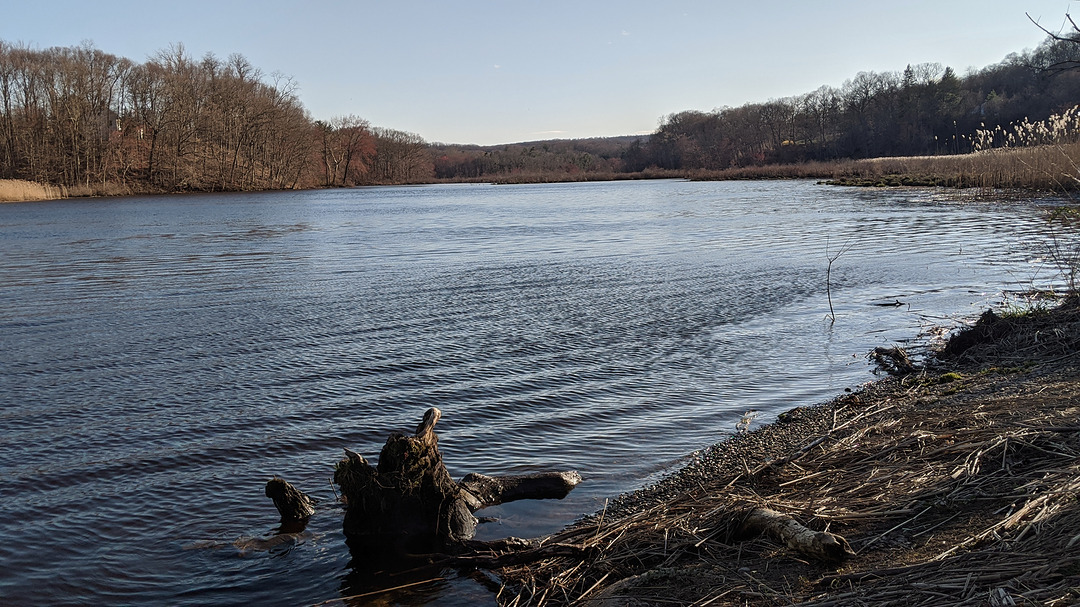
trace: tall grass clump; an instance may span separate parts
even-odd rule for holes
[[[0,202],[7,202],[30,201],[59,199],[67,197],[63,188],[51,186],[35,182],[21,180],[8,179],[0,181]]]
[[[1048,254],[1064,281],[1068,297],[1075,299],[1080,290],[1080,212],[1072,193],[1080,190],[1080,105],[1051,116],[1047,120],[1032,122],[1026,119],[1005,128],[998,126],[977,131],[973,143],[976,149],[986,157],[988,166],[996,162],[998,168],[1007,167],[1018,173],[1030,173],[1029,179],[1043,179],[1045,189],[1069,196],[1074,204],[1056,209],[1048,216],[1049,232]]]
[[[1004,126],[978,129],[971,141],[975,153],[971,155],[972,173],[999,185],[995,187],[1017,187],[1058,192],[1071,192],[1080,190],[1080,106],[1075,106],[1068,110],[1039,121],[1024,120]]]

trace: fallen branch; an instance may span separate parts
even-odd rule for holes
[[[880,369],[885,370],[888,374],[896,376],[901,376],[910,374],[916,371],[916,367],[909,357],[906,351],[898,346],[889,348],[881,347],[877,347],[867,356],[877,364]]]
[[[442,555],[431,559],[431,565],[439,567],[458,567],[495,569],[532,563],[558,557],[584,558],[589,551],[581,546],[562,544],[549,544],[547,545],[525,548],[509,546],[504,548],[505,552],[485,554],[477,552],[463,555]],[[474,549],[483,548],[484,543],[469,542],[467,546]]]

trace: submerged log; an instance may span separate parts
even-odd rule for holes
[[[582,477],[574,470],[564,472],[550,472],[511,476],[490,476],[473,473],[465,476],[459,484],[470,510],[475,511],[482,508],[523,499],[562,499],[578,484],[582,481]]]
[[[547,473],[521,476],[495,477],[471,474],[460,484],[454,482],[444,465],[434,427],[442,415],[437,408],[427,410],[413,437],[396,432],[388,438],[380,453],[378,464],[373,466],[357,453],[346,450],[346,457],[335,465],[334,481],[339,485],[346,507],[343,529],[348,539],[364,545],[374,544],[412,551],[432,551],[462,545],[474,535],[477,521],[472,513],[482,508],[519,499],[562,498],[582,479],[576,472]]]

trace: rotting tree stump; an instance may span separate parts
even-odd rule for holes
[[[485,542],[472,540],[478,521],[472,514],[483,508],[522,499],[562,499],[583,479],[574,471],[498,476],[470,474],[455,483],[443,463],[434,428],[442,413],[431,407],[412,436],[393,432],[382,448],[377,466],[369,463],[363,456],[348,449],[335,467],[334,481],[341,489],[341,500],[345,505],[343,529],[356,566],[365,571],[377,564],[382,571],[387,565],[387,558],[397,566],[414,567],[418,559],[430,566],[497,568],[562,556],[584,557],[593,550],[586,543],[548,543],[514,538]],[[808,529],[791,516],[761,506],[731,510],[731,540],[743,541],[765,533],[806,557],[828,563],[839,563],[855,555],[846,541],[838,535]],[[314,510],[312,500],[277,476],[267,483],[266,494],[272,496],[284,522],[297,521],[302,525]]]
[[[425,411],[423,420],[412,437],[397,432],[390,435],[381,451],[377,465],[373,466],[360,455],[347,449],[345,457],[336,464],[334,478],[346,504],[343,530],[351,546],[375,547],[381,550],[392,549],[408,553],[429,552],[461,552],[473,536],[478,522],[472,513],[485,507],[521,499],[563,498],[583,479],[575,472],[542,473],[520,476],[492,477],[472,473],[456,484],[444,466],[434,427],[442,414],[436,407]]]
[[[297,489],[285,480],[276,476],[266,483],[265,495],[272,499],[280,515],[283,523],[306,521],[315,511],[315,500]]]

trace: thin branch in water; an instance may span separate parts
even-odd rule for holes
[[[831,323],[835,323],[836,318],[831,295],[831,270],[834,263],[839,257],[846,253],[852,248],[854,244],[850,239],[846,241],[834,255],[831,255],[829,249],[829,238],[827,235],[826,248],[826,256],[828,261],[826,275],[826,285],[827,297],[830,310],[829,318]]]

